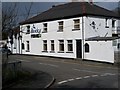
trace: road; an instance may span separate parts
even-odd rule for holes
[[[14,60],[18,60],[22,61],[22,67],[27,68],[33,69],[34,70],[43,71],[48,73],[54,76],[56,80],[54,84],[50,87],[53,88],[118,88],[118,68],[110,64],[106,64],[100,63],[92,62],[92,65],[91,62],[83,61],[78,61],[67,59],[52,58],[46,57],[31,56],[17,55],[13,55],[9,57],[11,58],[9,59]]]

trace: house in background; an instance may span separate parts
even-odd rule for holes
[[[71,3],[64,4],[56,6],[55,6],[44,12],[20,23],[20,34],[21,40],[20,40],[18,45],[20,45],[19,52],[19,54],[39,55],[46,56],[58,57],[71,58],[78,58],[96,61],[114,63],[114,52],[116,47],[113,47],[113,43],[114,43],[116,39],[118,44],[119,44],[119,37],[118,33],[119,29],[118,28],[120,24],[117,22],[120,22],[120,16],[119,16],[113,12],[105,9],[96,5],[84,2],[73,2]]]
[[[20,26],[16,26],[18,27],[13,28],[11,32],[10,32],[8,37],[7,44],[8,49],[10,49],[12,53],[14,53],[19,54],[20,52],[20,40],[21,42],[20,33]]]

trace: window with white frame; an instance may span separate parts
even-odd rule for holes
[[[64,22],[62,21],[58,22],[59,24],[58,28],[59,30],[57,31],[63,31],[63,26]]]
[[[51,40],[51,51],[54,51],[54,40]]]
[[[109,28],[108,23],[108,18],[106,18],[105,21],[105,28]]]
[[[117,44],[117,40],[113,40],[113,46],[116,46]]]
[[[26,48],[24,47],[24,43],[22,43],[22,49]]]
[[[47,40],[43,40],[43,51],[47,51]]]
[[[59,51],[61,52],[62,51],[63,53],[64,49],[64,40],[59,40]]]
[[[74,22],[74,30],[79,30],[80,28],[80,19],[75,19]]]
[[[115,20],[112,20],[112,28],[115,28]]]
[[[88,53],[89,53],[89,44],[87,42],[85,45],[85,52]]]
[[[73,44],[72,40],[67,40],[68,47],[68,51],[72,52],[73,50]]]
[[[25,26],[27,27],[27,30],[26,34],[30,34],[30,25],[27,25],[29,26]]]
[[[46,33],[47,31],[47,25],[48,27],[47,23],[43,23],[43,33]]]
[[[26,47],[26,52],[29,52],[30,50],[29,41],[26,41],[26,45],[27,49]]]

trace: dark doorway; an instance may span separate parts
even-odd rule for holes
[[[76,40],[76,52],[77,58],[82,58],[82,41],[80,40]]]

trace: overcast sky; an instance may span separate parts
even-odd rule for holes
[[[52,7],[52,5],[55,5],[67,3],[68,2],[64,2],[64,1],[68,1],[66,0],[57,0],[58,2],[33,2],[31,11],[31,15],[30,16],[36,15],[41,12],[45,11]],[[19,9],[18,10],[20,19],[19,17],[19,21],[23,21],[23,18],[26,13],[25,11],[25,7],[29,7],[30,6],[30,2],[18,2],[18,5]],[[118,2],[114,2],[116,1],[112,2],[96,2],[95,4],[99,5],[100,6],[108,9],[111,10],[115,9],[118,5]],[[2,5],[3,9],[8,8],[9,8],[9,6],[14,2],[2,2]],[[15,0],[11,0],[13,1]],[[48,1],[50,0],[46,0]],[[94,0],[92,0],[94,1],[96,1]],[[59,1],[61,1],[63,2],[61,2]],[[96,0],[97,1],[99,0]]]

